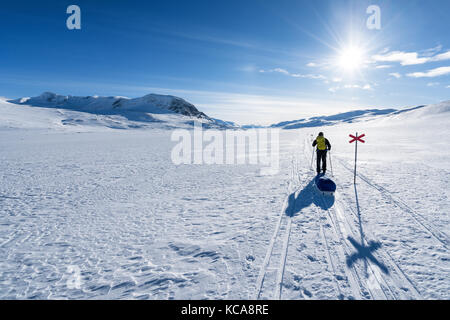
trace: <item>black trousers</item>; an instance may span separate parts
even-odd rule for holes
[[[317,173],[320,173],[321,163],[322,161],[322,170],[325,172],[327,168],[326,158],[327,154],[327,150],[317,150]]]

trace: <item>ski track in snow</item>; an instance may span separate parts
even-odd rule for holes
[[[449,241],[448,237],[439,231],[420,214],[416,212],[412,209],[403,201],[394,196],[391,192],[387,190],[383,187],[377,184],[366,177],[363,174],[357,173],[357,176],[363,181],[373,188],[378,191],[386,198],[391,201],[395,205],[411,216],[418,225],[420,225],[423,230],[428,233],[441,243],[446,249]],[[338,158],[343,167],[353,173],[354,172],[349,166],[346,162]]]
[[[338,292],[337,298],[342,299],[361,299],[365,296],[367,299],[367,291],[364,287],[363,280],[359,275],[355,268],[348,268],[345,264],[346,257],[349,257],[349,251],[342,236],[341,231],[336,225],[336,221],[333,221],[330,212],[330,206],[327,206],[325,202],[325,197],[318,192],[319,201],[324,205],[322,209],[319,205],[316,209],[320,225],[322,238],[326,248],[329,263],[333,271],[333,276],[336,280],[337,294]],[[332,232],[329,236],[330,240],[327,239],[326,232],[327,229]],[[315,176],[315,172],[311,166],[311,174]],[[314,154],[314,150],[310,148],[309,153]],[[308,141],[307,144],[311,145],[313,141]],[[305,154],[308,154],[309,150],[305,150]],[[327,224],[323,222],[327,220]],[[339,284],[339,282],[343,282],[343,284]],[[375,298],[372,294],[371,297]]]
[[[422,299],[428,297],[423,295],[417,284],[407,273],[417,272],[416,269],[405,271],[396,260],[386,247],[381,245],[374,255],[381,263],[385,265],[389,272],[388,276],[384,273],[376,266],[369,265],[372,270],[371,280],[377,283],[375,287],[383,293],[387,299]],[[421,217],[425,220],[421,215],[414,211],[405,203],[399,200],[391,193],[385,189],[378,186],[372,181],[360,174],[357,175],[371,188],[375,188],[381,197],[388,200],[385,205],[396,207],[410,215],[401,217],[406,220],[402,228],[406,227],[405,232],[414,232],[413,225],[419,226],[420,231],[416,236],[418,238],[417,242],[422,243],[428,242],[431,247],[442,246],[442,250],[437,248],[437,252],[442,252],[442,259],[446,259],[447,246],[445,239],[447,238],[428,222],[422,222],[417,219],[417,215]],[[359,224],[362,225],[361,218],[359,211],[359,204],[354,205],[350,204],[349,198],[349,194],[342,196],[339,191],[336,195],[336,203],[333,209],[336,219],[342,221],[345,232],[350,232],[354,240],[357,233],[356,225],[359,219]],[[360,229],[361,238],[369,238],[372,242],[377,240],[373,232]],[[390,211],[385,210],[385,212],[393,212],[385,218],[393,219],[391,220],[399,225],[401,221],[397,219],[397,213],[391,209]],[[350,172],[353,172],[346,162],[339,159],[339,163]],[[357,189],[362,189],[358,184],[354,186],[355,194]],[[353,217],[353,224],[348,214],[344,213],[350,213]],[[405,260],[408,255],[404,255],[401,260]],[[418,249],[412,246],[413,252]],[[375,193],[372,198],[377,198]],[[338,184],[340,180],[335,178]],[[344,233],[343,238],[348,237]],[[380,222],[382,226],[386,223]]]
[[[289,241],[289,236],[291,229],[291,221],[290,217],[286,217],[286,210],[288,206],[289,198],[295,187],[294,175],[296,166],[294,166],[294,161],[291,157],[290,176],[287,191],[287,195],[284,200],[274,232],[270,240],[264,260],[260,268],[260,271],[256,283],[256,290],[255,299],[259,299],[263,298],[264,290],[270,282],[268,273],[272,273],[272,279],[274,275],[274,272],[279,271],[276,275],[275,284],[269,284],[275,287],[275,293],[271,296],[271,291],[268,292],[266,298],[269,299],[279,299],[281,294],[282,277],[283,275],[285,263],[286,253]],[[278,266],[269,266],[270,263],[275,264],[274,249],[276,242],[281,240],[282,244],[282,253],[277,253],[282,256]],[[287,219],[289,219],[287,226],[284,226],[285,230],[281,230],[282,224]],[[278,235],[284,231],[285,235],[284,237]]]
[[[389,272],[395,272],[395,275],[392,275],[392,280],[395,282],[394,287],[402,289],[395,294],[395,298],[400,299],[423,299],[417,288],[410,278],[406,276],[405,272],[401,269],[389,253],[384,247],[381,247],[378,253],[382,259],[381,262],[389,266]],[[347,230],[351,230],[353,236],[357,234],[354,225],[352,228],[352,223],[346,215],[343,209],[343,203],[338,192],[337,197],[337,201],[335,207],[335,212],[338,218],[346,224]],[[376,274],[379,276],[375,278],[379,285],[380,290],[381,286],[380,280],[384,282],[384,285],[388,286],[384,280],[378,278],[382,278],[379,268],[371,265],[372,270],[372,274]],[[350,206],[346,212],[351,212],[353,216],[357,219],[357,214]],[[365,235],[371,239],[376,239],[370,232],[364,231]],[[403,295],[404,291],[408,291],[412,292],[412,296]],[[392,287],[389,287],[389,291],[393,293]]]
[[[348,298],[361,298],[360,292],[367,298],[378,299],[418,299],[422,298],[417,288],[406,275],[405,273],[392,258],[390,254],[382,247],[382,262],[388,265],[387,270],[396,274],[385,276],[380,269],[370,261],[365,260],[365,273],[355,267],[351,268],[346,268],[345,272],[347,276],[349,286],[353,295]],[[345,214],[342,201],[337,191],[336,196],[336,201],[333,206],[326,210],[322,210],[326,212],[326,217],[331,226],[336,239],[340,242],[340,246],[336,247],[338,259],[334,258],[324,231],[324,227],[321,223],[321,233],[323,242],[326,248],[328,262],[334,274],[338,274],[336,266],[346,258],[350,256],[353,249],[347,240],[351,236],[354,240],[357,233],[352,223]],[[340,298],[344,298],[342,290],[336,281],[336,288]],[[325,207],[325,196],[320,195],[321,200]],[[317,208],[319,215],[321,210]],[[366,235],[372,236],[366,232]],[[354,215],[354,211],[350,211]],[[378,254],[373,254],[378,257]]]

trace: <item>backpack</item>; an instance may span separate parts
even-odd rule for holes
[[[326,150],[327,146],[326,145],[325,138],[322,136],[318,136],[316,140],[317,144],[317,149],[320,150]]]

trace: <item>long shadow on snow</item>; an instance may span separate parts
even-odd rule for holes
[[[355,248],[358,251],[347,258],[347,265],[350,267],[359,260],[363,260],[367,274],[367,266],[368,268],[367,260],[369,260],[380,268],[381,271],[386,274],[390,274],[388,268],[374,257],[372,254],[382,246],[380,242],[372,241],[374,240],[369,241],[366,246],[367,239],[366,241],[365,236],[363,229],[363,226],[361,218],[361,212],[359,202],[358,194],[356,184],[354,186],[356,205],[357,212],[359,225],[359,229],[361,238],[360,242],[349,236],[348,239]]]
[[[334,196],[328,196],[324,197],[319,194],[315,186],[315,179],[312,179],[308,185],[302,190],[300,192],[296,198],[295,192],[289,196],[288,202],[288,206],[285,212],[286,215],[292,217],[300,213],[304,209],[312,205],[313,204],[325,210],[331,208],[334,204],[335,200]]]
[[[347,265],[350,267],[359,260],[364,261],[366,272],[368,267],[368,260],[377,265],[382,272],[389,275],[389,271],[387,267],[373,256],[373,252],[381,248],[381,243],[372,240],[367,243],[363,229],[363,226],[361,216],[361,211],[356,184],[354,187],[357,213],[358,217],[359,230],[361,238],[359,242],[352,237],[347,238],[357,251],[347,258]],[[315,186],[315,179],[313,179],[303,190],[302,189],[296,198],[295,192],[289,196],[288,202],[288,206],[285,211],[285,215],[292,217],[299,213],[304,209],[314,204],[324,210],[327,210],[333,206],[335,202],[334,196],[322,196],[317,190]]]

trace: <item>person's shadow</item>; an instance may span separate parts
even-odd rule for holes
[[[322,196],[318,191],[315,186],[315,179],[312,179],[307,186],[296,195],[296,192],[290,195],[288,201],[288,205],[285,211],[285,215],[292,217],[300,213],[304,209],[312,205],[313,204],[325,210],[331,208],[334,204],[335,200],[334,196]]]
[[[389,271],[387,267],[373,256],[373,252],[381,248],[381,242],[371,241],[367,242],[364,234],[358,195],[356,185],[354,186],[356,205],[359,226],[359,230],[361,238],[359,242],[350,236],[347,238],[351,244],[355,247],[356,251],[352,255],[348,256],[346,262],[348,267],[352,267],[358,260],[362,260],[364,263],[366,271],[367,269],[369,260],[380,268],[383,273],[389,274]],[[290,195],[288,201],[288,205],[285,211],[285,214],[290,217],[300,214],[302,210],[314,204],[324,210],[330,209],[335,203],[335,196],[322,196],[316,188],[315,185],[315,179],[313,179],[296,197],[296,192]]]

